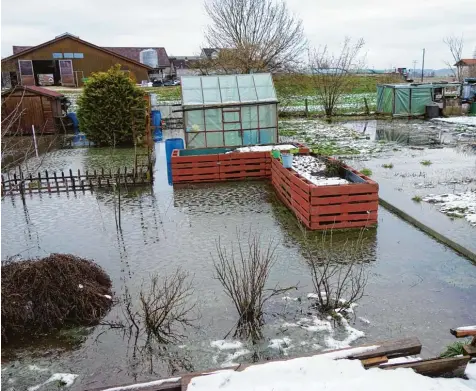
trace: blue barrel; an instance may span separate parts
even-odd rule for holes
[[[175,149],[184,149],[184,143],[183,139],[179,138],[170,138],[172,139],[168,139],[165,141],[166,157],[167,164],[171,164],[171,159],[172,151]]]
[[[151,123],[155,130],[160,129],[161,129],[161,112],[158,110],[152,110],[151,113]]]
[[[77,118],[76,113],[69,113],[68,112],[67,117],[70,118],[73,124],[74,133],[77,134],[79,133],[79,122]]]

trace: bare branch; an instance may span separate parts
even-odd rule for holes
[[[450,52],[451,56],[451,61],[444,62],[452,71],[456,79],[460,82],[462,82],[464,77],[463,72],[463,66],[459,63],[462,58],[463,51],[464,45],[464,41],[463,36],[459,37],[452,35],[453,36],[448,36],[443,39],[443,41],[447,46]]]

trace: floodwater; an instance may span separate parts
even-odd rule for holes
[[[6,197],[2,202],[2,259],[17,254],[24,258],[62,252],[96,260],[111,277],[116,298],[121,298],[127,290],[136,306],[141,285],[155,273],[162,277],[180,267],[189,272],[193,280],[197,319],[193,328],[187,328],[181,341],[171,346],[153,346],[148,350],[120,331],[101,326],[90,329],[83,343],[71,347],[48,341],[31,348],[2,350],[2,388],[22,389],[45,382],[53,373],[71,373],[79,375],[71,389],[78,390],[159,378],[180,372],[217,367],[228,362],[241,362],[332,348],[338,342],[362,343],[409,336],[418,336],[424,345],[423,356],[437,355],[445,345],[454,341],[448,328],[474,323],[476,311],[476,266],[380,207],[378,228],[364,231],[361,257],[369,277],[364,296],[349,321],[349,327],[334,326],[331,339],[328,331],[294,326],[299,319],[312,317],[307,296],[313,289],[302,246],[302,237],[293,217],[276,201],[269,183],[257,181],[187,186],[174,189],[168,185],[163,143],[156,145],[157,160],[154,186],[135,190],[122,197],[120,230],[116,228],[117,198],[110,192],[27,196],[25,205],[17,198]],[[212,274],[217,238],[229,250],[236,244],[238,230],[244,237],[251,232],[260,233],[263,245],[272,241],[276,244],[277,262],[269,276],[269,286],[298,286],[287,294],[289,300],[283,300],[284,294],[267,302],[263,340],[256,345],[244,343],[243,350],[224,351],[210,345],[211,341],[223,339],[236,323],[237,317],[232,304]],[[124,156],[133,156],[132,151],[122,150],[119,157],[109,150],[78,149],[58,151],[44,160],[49,170],[91,168],[123,163]],[[345,257],[346,241],[356,240],[360,233],[354,231],[335,234],[331,251],[333,257]],[[112,322],[122,315],[121,305],[116,305],[105,319]],[[271,340],[289,338],[284,349],[275,349]],[[50,384],[39,388],[44,390],[57,385]],[[317,251],[329,251],[326,245]],[[319,232],[310,236],[320,238]]]

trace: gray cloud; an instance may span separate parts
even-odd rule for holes
[[[396,2],[381,0],[287,0],[288,8],[303,20],[305,31],[311,46],[327,45],[333,50],[337,50],[345,36],[365,38],[368,67],[378,68],[401,67],[411,67],[413,59],[421,63],[421,48],[426,48],[426,63],[429,68],[442,68],[449,55],[442,41],[443,37],[450,34],[465,35],[465,57],[471,57],[476,46],[476,0],[445,0],[417,1],[403,0]],[[34,45],[39,44],[67,31],[95,44],[106,46],[164,46],[169,54],[180,55],[190,55],[198,53],[204,41],[204,31],[207,21],[202,2],[198,0],[136,0],[132,3],[109,0],[84,0],[77,2],[24,0],[20,3],[16,0],[2,0],[2,57],[12,54],[12,45]],[[18,12],[20,8],[29,12]]]

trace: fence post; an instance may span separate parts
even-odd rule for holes
[[[59,189],[57,175],[55,170],[54,175],[54,177],[56,189],[59,194]]]
[[[366,115],[369,115],[369,110],[368,103],[366,97],[364,97],[364,102],[366,111]]]
[[[41,177],[41,173],[39,171],[38,173],[38,192],[41,193],[41,186],[42,188],[41,181],[42,181]]]
[[[308,98],[305,98],[305,116],[307,117],[309,113],[308,104]]]

